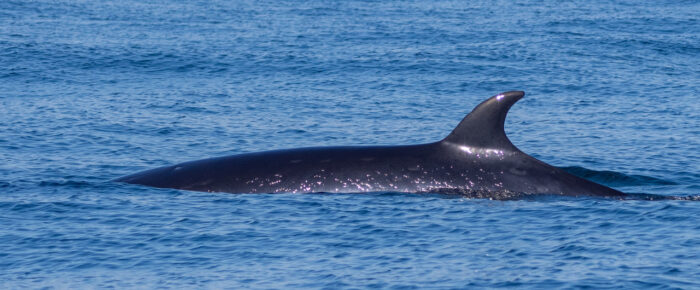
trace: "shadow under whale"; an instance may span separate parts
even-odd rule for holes
[[[345,193],[392,191],[397,192],[431,192],[457,194],[473,197],[503,199],[515,196],[540,194],[553,195],[580,196],[625,197],[622,192],[576,176],[538,160],[522,152],[512,144],[505,134],[504,125],[507,113],[511,106],[525,95],[523,91],[510,91],[491,97],[474,108],[444,140],[428,144],[393,146],[368,146],[318,147],[278,150],[243,154],[192,161],[148,170],[119,178],[114,181],[164,188],[211,192],[244,193],[312,193],[316,192]]]

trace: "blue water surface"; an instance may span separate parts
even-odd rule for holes
[[[698,197],[700,186],[700,1],[162,1],[0,0],[0,288],[340,288],[483,288],[506,287],[543,288],[700,288],[700,203],[692,200],[624,200],[560,197],[545,197],[503,201],[404,193],[340,194],[220,194],[148,188],[111,182],[113,178],[150,168],[202,158],[266,150],[310,146],[414,144],[441,140],[479,102],[502,91],[525,90],[528,95],[513,107],[505,125],[509,137],[521,150],[546,162],[628,193]]]

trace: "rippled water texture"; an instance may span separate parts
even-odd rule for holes
[[[528,95],[511,109],[505,131],[517,147],[539,159],[627,193],[696,197],[700,194],[700,4],[696,1],[544,1],[381,1],[183,1],[0,1],[0,288],[168,287],[363,288],[561,287],[700,288],[700,202],[667,200],[658,201],[544,197],[497,201],[440,195],[399,193],[235,195],[157,189],[113,183],[110,179],[154,167],[220,155],[307,146],[413,144],[441,140],[482,99],[506,90],[525,90]]]

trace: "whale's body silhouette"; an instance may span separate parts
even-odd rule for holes
[[[510,197],[521,194],[542,194],[580,196],[625,196],[622,192],[575,176],[538,160],[522,152],[511,143],[504,132],[504,123],[508,109],[525,94],[520,91],[511,91],[494,96],[483,102],[465,117],[449,136],[438,142],[418,145],[349,147],[317,147],[259,152],[193,161],[149,170],[116,179],[116,181],[155,187],[200,191],[238,193],[270,193],[287,192],[294,193],[335,192],[343,193],[388,191],[397,192],[432,192],[455,193],[478,197]]]

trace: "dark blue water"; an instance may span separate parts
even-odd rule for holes
[[[108,180],[149,168],[212,156],[304,146],[412,144],[441,140],[479,101],[506,90],[524,90],[528,94],[510,112],[505,129],[516,147],[542,160],[625,192],[696,197],[700,192],[700,3],[696,1],[418,1],[65,1],[1,1],[0,9],[0,288],[106,288],[241,288],[339,288],[484,288],[516,286],[530,288],[700,288],[700,202],[685,200],[623,200],[547,197],[500,201],[407,193],[236,195],[164,190],[112,183]]]

